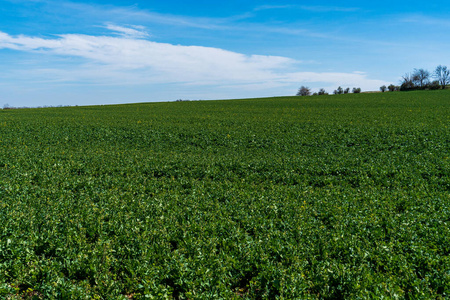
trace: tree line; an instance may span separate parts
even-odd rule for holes
[[[450,70],[445,66],[439,65],[432,73],[424,69],[416,69],[411,73],[406,73],[402,78],[400,85],[396,85],[392,84],[388,86],[384,85],[379,88],[381,92],[391,91],[389,92],[398,91],[420,90],[429,89],[431,90],[444,89],[450,84]],[[297,96],[324,95],[329,95],[323,88],[312,94],[310,88],[305,86],[301,86],[297,93]],[[336,95],[341,94],[347,94],[351,91],[348,87],[344,89],[340,86],[332,93]],[[353,88],[351,93],[361,93],[361,88]]]
[[[298,96],[323,95],[328,95],[328,94],[322,87],[318,92],[312,93],[310,88],[305,86],[301,86],[296,95]],[[337,95],[340,94],[346,94],[350,93],[350,89],[349,87],[345,88],[345,89],[340,86],[335,90],[334,89],[333,94]],[[352,93],[361,93],[361,88],[357,87],[359,88],[354,87],[352,90]]]
[[[402,78],[401,86],[397,89],[401,91],[416,90],[430,89],[434,90],[439,89],[445,89],[450,82],[450,71],[446,66],[438,65],[435,70],[431,74],[428,70],[422,69],[416,69],[411,73],[406,73]],[[382,90],[383,86],[379,88]]]

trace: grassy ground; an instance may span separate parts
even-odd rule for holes
[[[450,293],[450,91],[409,92],[259,99],[12,110],[0,110],[0,288],[0,297],[38,299],[233,299],[313,299],[366,298],[445,299]]]

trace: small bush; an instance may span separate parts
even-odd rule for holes
[[[388,86],[388,90],[391,92],[400,90],[399,89],[399,87],[392,84]]]
[[[344,92],[344,91],[342,87],[340,85],[336,90],[335,89],[333,93],[336,95],[345,93]]]
[[[298,92],[297,91],[297,96],[309,96],[311,95],[311,91],[310,88],[309,88],[305,86],[301,86]]]
[[[428,83],[428,88],[431,90],[437,90],[441,88],[440,82],[437,80],[434,81],[429,84]]]
[[[318,95],[328,95],[328,93],[324,90],[326,89],[321,88],[318,93]]]

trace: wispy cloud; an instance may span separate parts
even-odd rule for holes
[[[104,27],[109,30],[117,32],[119,36],[121,36],[127,38],[139,39],[140,38],[147,38],[150,36],[146,30],[145,26],[129,25],[129,27],[120,26],[112,24],[108,24]]]
[[[137,5],[125,6],[118,6],[103,4],[96,4],[75,2],[63,0],[59,1],[51,0],[35,0],[47,6],[42,10],[51,16],[56,15],[61,17],[65,15],[71,20],[76,19],[84,23],[93,23],[120,24],[124,23],[143,24],[147,26],[158,25],[184,30],[187,28],[213,31],[232,32],[250,32],[258,33],[262,30],[268,30],[285,34],[312,36],[324,38],[329,38],[330,36],[312,29],[297,29],[302,24],[288,24],[269,21],[265,22],[257,21],[255,18],[259,11],[275,9],[296,9],[314,12],[350,12],[358,10],[358,8],[350,7],[324,6],[284,5],[262,5],[257,7],[250,11],[244,12],[239,14],[222,17],[198,17],[161,13],[141,8]],[[128,26],[127,31],[131,28]],[[283,24],[288,26],[283,27]]]
[[[328,6],[307,6],[301,5],[303,6],[299,6],[300,9],[309,11],[318,12],[355,12],[360,10],[360,8],[356,7],[348,7]]]
[[[268,10],[279,9],[286,9],[294,7],[294,5],[260,5],[262,6],[258,6],[253,10],[256,11]]]
[[[262,5],[257,7],[253,10],[258,11],[264,10],[283,9],[297,9],[320,13],[331,12],[355,12],[360,10],[360,8],[356,7],[350,7],[328,6],[318,6],[298,5]]]
[[[96,36],[73,34],[61,35],[57,38],[51,39],[23,36],[11,36],[0,31],[0,48],[6,48],[21,51],[30,51],[44,54],[82,57],[88,62],[109,66],[118,70],[144,70],[155,77],[163,78],[167,81],[180,82],[218,83],[224,80],[231,81],[251,81],[266,80],[273,77],[274,72],[291,66],[297,62],[286,57],[254,55],[246,55],[217,48],[196,46],[185,46],[154,42],[130,37]],[[127,31],[125,27],[120,27],[121,31]],[[117,30],[116,25],[112,29]]]
[[[160,13],[141,8],[137,5],[125,6],[117,6],[105,4],[100,4],[80,3],[69,1],[44,0],[43,2],[47,5],[49,10],[60,15],[69,15],[73,18],[75,17],[81,19],[100,21],[105,23],[110,22],[119,23],[125,20],[135,22],[133,23],[158,24],[172,26],[181,26],[191,28],[216,29],[220,28],[221,24],[227,19],[199,17],[194,17]]]
[[[77,34],[60,35],[56,38],[46,38],[23,36],[13,36],[0,31],[0,49],[4,48],[44,55],[82,58],[84,62],[70,70],[54,68],[36,69],[33,74],[40,80],[44,77],[49,81],[60,82],[87,82],[102,84],[123,84],[173,83],[194,85],[215,86],[242,88],[270,88],[302,83],[323,83],[331,87],[336,85],[360,86],[364,88],[372,88],[384,82],[367,78],[366,74],[360,73],[330,73],[298,72],[300,62],[286,57],[258,55],[247,55],[218,48],[195,46],[186,46],[155,42],[141,38],[141,31],[131,27],[124,27],[116,25],[110,25],[106,28],[125,34],[125,36],[97,36]],[[39,76],[38,72],[42,72],[43,76]],[[124,78],[129,79],[125,83]]]
[[[405,16],[405,15],[398,17],[398,21],[404,23],[412,23],[422,25],[427,25],[443,27],[450,27],[450,20],[447,18],[442,18],[432,17],[420,14],[411,14]]]

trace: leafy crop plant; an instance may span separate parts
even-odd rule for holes
[[[15,299],[362,299],[370,298],[409,299],[447,299],[450,292],[450,90],[399,93],[359,94],[218,101],[158,103],[92,107],[72,107],[0,111],[0,298]]]

